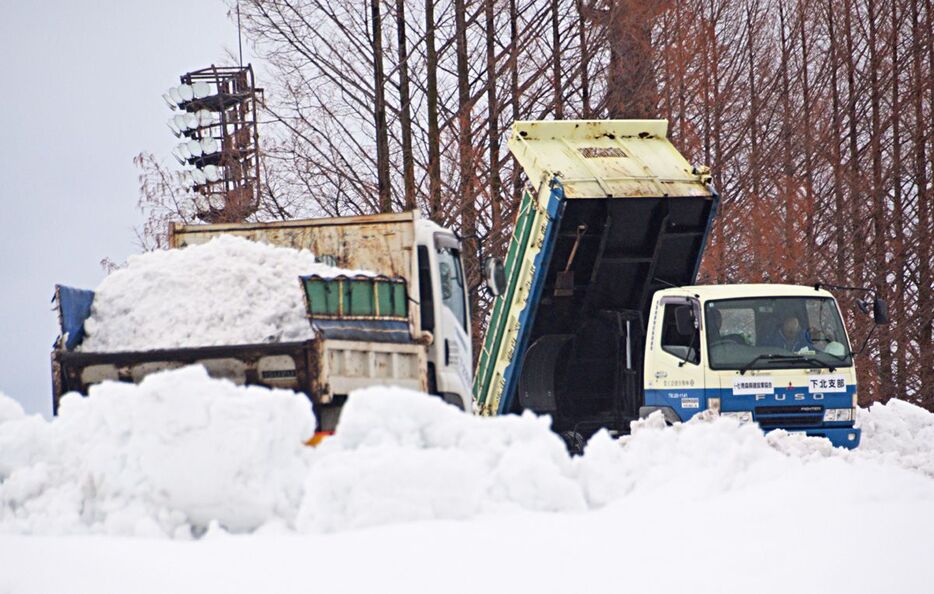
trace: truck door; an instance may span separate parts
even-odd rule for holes
[[[461,259],[459,243],[452,237],[436,234],[435,241],[438,285],[439,289],[439,326],[442,331],[436,337],[442,350],[438,368],[438,389],[444,399],[463,408],[469,408],[472,382],[472,353],[470,337],[470,322],[465,275]]]
[[[665,297],[657,301],[652,313],[652,325],[649,335],[645,366],[645,404],[643,415],[655,410],[661,410],[670,421],[679,420],[685,421],[707,406],[704,388],[704,369],[701,358],[701,323],[699,304],[696,299],[685,297]]]

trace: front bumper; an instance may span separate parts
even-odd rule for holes
[[[849,449],[854,449],[859,445],[861,438],[861,429],[853,427],[847,427],[825,428],[791,429],[786,430],[790,432],[800,432],[812,437],[823,437],[829,440],[834,447],[841,447]]]

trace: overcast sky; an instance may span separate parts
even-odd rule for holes
[[[105,1],[11,0],[3,3],[0,32],[2,108],[0,114],[0,269],[3,287],[0,297],[0,391],[19,400],[28,411],[49,414],[51,400],[49,352],[57,333],[57,321],[49,303],[56,283],[93,289],[105,275],[99,263],[104,256],[120,262],[137,250],[133,228],[142,222],[137,208],[137,172],[131,159],[142,150],[150,150],[168,161],[171,148],[178,142],[165,125],[171,113],[160,96],[183,72],[226,61],[227,52],[237,49],[237,31],[222,0],[144,2],[140,0]]]

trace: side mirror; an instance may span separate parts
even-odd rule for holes
[[[506,289],[506,279],[505,268],[502,261],[497,258],[491,257],[486,259],[483,264],[483,278],[488,289],[493,296],[500,296]]]
[[[695,329],[695,320],[693,307],[689,305],[680,306],[675,309],[675,318],[676,328],[679,334],[683,336],[689,336],[693,334]]]
[[[885,325],[889,323],[889,318],[887,305],[885,301],[877,297],[873,303],[873,315],[874,323],[878,325]]]

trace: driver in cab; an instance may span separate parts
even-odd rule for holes
[[[814,350],[814,346],[807,334],[803,329],[797,316],[789,314],[784,317],[782,324],[764,341],[763,346],[775,347],[794,352],[798,352],[802,350]]]

